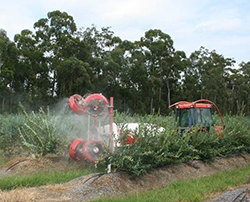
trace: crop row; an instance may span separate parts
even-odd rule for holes
[[[250,118],[245,116],[226,116],[225,119],[226,126],[223,131],[223,137],[221,140],[216,132],[213,128],[208,132],[203,132],[196,128],[192,128],[192,133],[188,132],[181,134],[176,129],[176,125],[173,116],[166,117],[154,115],[142,116],[128,116],[124,114],[115,113],[115,122],[120,124],[130,122],[151,123],[157,126],[165,128],[164,132],[156,129],[150,130],[146,127],[141,126],[139,131],[134,133],[135,139],[139,141],[135,141],[129,146],[124,146],[117,148],[115,153],[106,152],[96,165],[112,165],[113,170],[123,170],[134,176],[138,176],[153,168],[174,163],[186,162],[192,160],[212,161],[216,157],[223,157],[237,154],[250,153]],[[45,155],[50,153],[54,153],[60,155],[67,155],[67,149],[69,144],[86,126],[84,120],[74,115],[67,115],[55,116],[51,114],[49,110],[45,111],[41,110],[37,113],[26,113],[15,115],[0,115],[0,150],[2,154],[8,157],[24,151],[39,155]],[[125,134],[122,138],[126,138]]]

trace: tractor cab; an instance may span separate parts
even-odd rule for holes
[[[212,115],[212,107],[214,106],[216,109],[220,117],[222,124],[222,126],[215,126],[216,129],[222,131],[222,129],[224,125],[224,121],[220,111],[216,105],[212,102],[209,100],[202,99],[194,102],[181,101],[174,104],[170,106],[170,108],[175,106],[176,112],[176,117],[177,125],[181,132],[182,132],[192,127],[193,127],[197,126],[206,131],[209,131],[212,126],[214,125],[214,121]]]

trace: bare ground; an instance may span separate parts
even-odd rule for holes
[[[106,174],[100,173],[83,176],[66,183],[30,188],[21,188],[9,191],[0,191],[0,202],[70,202],[88,201],[106,196],[124,196],[132,193],[136,193],[157,188],[163,187],[176,180],[196,178],[210,175],[219,171],[223,171],[242,167],[245,165],[250,163],[250,153],[243,156],[235,156],[227,158],[217,158],[214,162],[209,164],[198,161],[176,165],[171,165],[156,169],[141,177],[133,180],[126,174],[121,172]],[[39,160],[25,157],[19,157],[9,162],[0,168],[0,177],[16,174],[27,174],[45,170],[62,169],[75,169],[83,165],[76,162],[72,162],[65,158],[44,158]]]

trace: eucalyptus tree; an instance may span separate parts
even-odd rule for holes
[[[239,69],[233,68],[228,68],[227,71],[227,92],[229,96],[228,95],[227,106],[227,111],[232,113],[235,114],[239,113],[244,105],[244,100],[242,96],[244,87],[244,77]]]
[[[13,98],[13,91],[14,79],[16,75],[16,71],[15,70],[17,63],[17,50],[14,43],[7,37],[7,33],[4,29],[0,29],[0,93],[0,101],[1,105],[0,106],[0,111],[3,112],[10,111],[12,106]]]
[[[6,31],[1,29],[0,32],[0,82],[1,80],[0,85],[1,93],[4,89],[5,91],[9,85],[10,86],[12,84],[15,72],[14,73],[15,67],[15,65],[17,61],[16,52],[15,46],[13,42],[11,42],[7,36],[7,32]],[[8,57],[11,55],[13,57]]]
[[[16,70],[17,78],[15,78],[16,86],[15,84],[15,89],[22,87],[25,94],[24,98],[28,102],[30,106],[39,108],[39,107],[48,103],[48,99],[49,97],[47,93],[50,87],[50,83],[48,73],[48,68],[46,64],[46,60],[42,51],[38,48],[34,33],[32,31],[25,29],[27,30],[22,30],[20,34],[16,34],[14,38],[18,52],[18,65]],[[19,88],[18,92],[22,91]]]
[[[240,81],[241,90],[242,94],[240,95],[242,96],[241,103],[243,109],[241,110],[249,114],[250,114],[250,62],[244,63],[246,62],[242,62],[240,65],[240,69],[239,69],[241,76],[241,83]]]
[[[121,73],[120,69],[122,65],[122,52],[123,52],[119,46],[122,42],[120,38],[116,36],[114,36],[114,32],[110,30],[110,27],[102,28],[99,31],[96,26],[92,25],[92,27],[84,29],[81,33],[81,40],[89,44],[90,48],[90,53],[92,57],[90,58],[89,63],[92,70],[91,82],[93,83],[94,87],[93,91],[101,92],[107,95],[113,94],[119,87],[119,78]]]
[[[79,36],[81,36],[82,40],[86,42],[90,45],[91,48],[90,51],[94,59],[95,58],[102,58],[107,54],[108,54],[116,47],[121,43],[121,39],[119,37],[115,36],[114,37],[114,33],[111,29],[111,27],[102,27],[100,31],[99,29],[98,31],[97,26],[93,25],[90,27],[88,27],[80,32],[78,32]]]
[[[125,63],[124,60],[124,51],[121,47],[117,47],[113,50],[103,58],[104,62],[103,66],[103,70],[102,74],[99,77],[102,82],[103,90],[108,96],[112,96],[116,97],[117,102],[120,98],[120,88],[121,90],[123,84],[121,79],[123,72],[123,68]]]
[[[73,17],[69,15],[65,12],[61,12],[57,10],[48,13],[47,18],[43,18],[34,23],[35,32],[35,36],[37,43],[38,48],[42,51],[46,60],[49,71],[50,80],[51,84],[49,91],[49,96],[53,97],[57,95],[57,80],[58,72],[57,74],[58,69],[63,61],[68,58],[74,55],[74,35],[76,32],[77,28],[75,23]]]
[[[83,95],[90,91],[93,87],[92,83],[91,82],[90,77],[87,71],[88,67],[89,69],[89,64],[80,60],[75,57],[71,57],[61,62],[60,64],[57,72],[58,76],[57,92],[59,97],[68,97],[73,94],[78,94]]]
[[[189,58],[189,62],[186,71],[185,69],[184,80],[183,85],[186,90],[187,97],[193,100],[201,98],[206,98],[211,100],[219,104],[222,108],[226,108],[225,104],[228,97],[227,90],[226,69],[233,66],[235,62],[232,58],[224,58],[224,56],[216,53],[216,51],[210,51],[202,46],[199,50],[192,53]]]
[[[178,78],[180,79],[181,68],[175,60],[181,57],[176,57],[176,53],[173,45],[173,41],[169,35],[165,33],[160,30],[154,29],[156,30],[150,30],[146,32],[144,38],[143,36],[139,42],[137,42],[140,46],[140,48],[145,57],[145,61],[144,61],[147,72],[149,85],[150,87],[147,94],[150,98],[150,112],[157,106],[161,106],[158,108],[163,108],[171,104],[171,93],[172,87],[176,85]],[[182,53],[178,56],[184,56]],[[167,105],[165,104],[165,100],[167,100]]]
[[[121,51],[120,58],[121,69],[120,78],[120,92],[121,100],[123,105],[123,109],[130,112],[140,114],[144,114],[150,111],[146,109],[149,107],[150,100],[147,95],[147,92],[149,88],[148,84],[148,80],[147,73],[145,65],[145,56],[140,50],[138,43],[134,43],[126,40],[121,43],[120,48]]]

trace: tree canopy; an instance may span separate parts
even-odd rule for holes
[[[168,106],[174,102],[182,100],[192,101],[202,98],[207,98],[218,104],[224,113],[230,113],[234,114],[241,113],[250,114],[250,61],[244,61],[235,69],[235,61],[231,58],[226,58],[214,50],[210,51],[201,45],[200,50],[194,50],[188,57],[184,51],[175,49],[173,38],[159,29],[150,29],[137,41],[132,42],[127,40],[123,40],[112,31],[110,27],[105,27],[98,30],[96,26],[78,29],[71,15],[57,10],[48,13],[46,18],[41,19],[34,23],[34,31],[26,29],[15,35],[13,42],[9,39],[5,30],[0,29],[0,113],[16,113],[19,100],[33,110],[54,104],[61,100],[74,94],[101,93],[108,97],[114,96],[115,108],[120,111],[128,111],[132,113],[147,114],[157,110],[162,114],[168,114]]]

